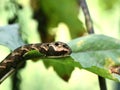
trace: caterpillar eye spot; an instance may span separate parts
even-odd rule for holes
[[[56,41],[55,46],[58,46],[60,44],[57,42]]]
[[[49,46],[48,42],[46,45]]]

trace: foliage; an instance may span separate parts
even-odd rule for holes
[[[8,47],[9,47],[9,49],[13,51],[13,50],[22,45],[24,45],[24,42],[22,40],[18,31],[19,27],[17,24],[13,24],[15,25],[9,25],[4,27],[0,27],[0,35],[1,41],[0,39],[0,44],[5,46]]]
[[[67,24],[70,29],[70,31],[72,38],[78,37],[79,36],[85,33],[85,30],[83,26],[81,21],[77,18],[79,12],[79,8],[78,3],[74,0],[56,0],[58,1],[53,0],[49,1],[51,0],[39,0],[41,5],[43,9],[46,14],[47,16],[48,14],[49,21],[49,25],[53,27],[54,26],[58,25],[58,23],[63,22]]]
[[[8,25],[0,28],[0,45],[3,45],[9,47],[9,49],[13,50],[18,47],[25,44],[25,43],[29,43],[42,42],[43,39],[48,36],[48,40],[47,41],[50,42],[55,40],[56,32],[58,31],[53,32],[52,34],[54,38],[53,40],[49,40],[52,37],[48,34],[51,34],[52,30],[51,28],[56,27],[61,23],[61,22],[66,24],[68,26],[72,40],[68,44],[71,48],[73,52],[69,57],[58,59],[42,59],[44,63],[44,64],[47,68],[51,66],[52,66],[55,71],[63,80],[68,81],[75,67],[79,67],[78,68],[87,70],[103,77],[106,78],[116,81],[120,81],[120,77],[118,74],[112,73],[111,68],[113,66],[118,66],[120,65],[119,58],[120,41],[114,38],[109,37],[104,35],[91,35],[77,38],[79,37],[77,36],[82,36],[86,31],[83,23],[79,18],[78,20],[79,9],[79,5],[77,1],[78,0],[30,0],[30,1],[33,6],[32,6],[25,4],[26,2],[22,3],[15,0],[3,0],[5,1],[0,0],[0,3],[2,3],[0,7],[0,17],[1,21],[0,22],[0,26],[1,26]],[[119,0],[113,1],[115,0],[110,0],[108,4],[106,0],[99,0],[100,4],[100,6],[103,5],[103,7],[107,10],[113,9],[115,4],[120,1]],[[30,58],[37,57],[35,52],[26,53],[28,54],[24,57],[26,57],[30,55],[32,57]],[[47,36],[40,34],[44,32],[48,33]],[[12,24],[10,23],[18,23],[14,25],[10,25],[9,26],[8,23]],[[37,4],[35,4],[36,8],[32,7],[35,5],[34,4],[33,2],[37,2]],[[38,33],[40,31],[41,29],[41,33]],[[31,11],[30,6],[32,9]],[[33,18],[36,17],[38,18]],[[38,32],[37,31],[38,28]]]
[[[81,67],[92,72],[105,78],[114,79],[112,80],[120,81],[119,79],[119,75],[117,75],[111,72],[111,67],[114,66],[119,66],[120,64],[119,60],[120,54],[119,55],[120,51],[119,49],[120,47],[120,41],[116,39],[103,35],[91,35],[87,36],[73,40],[71,41],[69,45],[70,45],[73,50],[73,52],[71,56],[74,60],[80,63]]]
[[[100,5],[101,5],[104,10],[115,10],[113,9],[117,3],[120,3],[120,0],[108,0],[110,1],[106,0],[99,0]]]
[[[120,54],[119,56],[120,50],[119,52],[120,46],[120,41],[116,39],[102,35],[88,35],[90,36],[86,36],[79,38],[75,39],[69,42],[68,44],[72,49],[73,53],[71,55],[71,59],[70,57],[58,59],[48,59],[44,60],[46,67],[53,66],[55,71],[57,72],[59,76],[63,78],[63,79],[67,81],[70,77],[72,72],[76,66],[80,68],[83,68],[99,75],[106,78],[112,79],[118,81],[119,81],[119,77],[114,75],[110,72],[110,68],[113,66],[119,65],[120,64],[119,60]],[[21,45],[20,40],[17,39],[19,35],[15,35],[13,38],[13,33],[8,33],[10,34],[6,36],[10,38],[5,38],[4,41],[0,41],[0,45],[1,44],[8,46],[9,48],[13,48],[14,47],[10,44],[13,42],[15,42]],[[35,58],[41,55],[37,52],[33,52],[35,51],[28,53],[23,57],[28,58],[29,55],[30,57],[31,58]],[[1,28],[0,28],[3,35],[6,35],[7,30],[9,26],[6,26],[5,29]],[[17,26],[11,26],[11,29],[14,30],[13,28],[14,28]],[[80,64],[80,65],[77,63],[78,61]],[[16,31],[18,31],[17,28],[16,29]],[[13,45],[17,47],[19,46]],[[75,62],[73,61],[74,59],[75,61]],[[2,38],[4,38],[3,36]],[[11,37],[11,41],[10,39]],[[6,33],[3,33],[4,32]]]

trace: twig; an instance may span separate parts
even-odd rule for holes
[[[83,11],[85,18],[85,22],[87,30],[89,34],[94,34],[94,30],[92,20],[87,6],[86,0],[80,0],[80,5]],[[100,76],[98,76],[99,83],[100,89],[101,90],[107,90],[105,78],[104,78]]]
[[[105,79],[103,77],[99,76],[98,75],[99,82],[100,90],[107,90],[106,83]]]
[[[89,34],[93,34],[94,32],[94,30],[92,20],[87,6],[86,1],[87,0],[80,0],[80,7],[82,8],[85,18],[85,22],[87,30]]]

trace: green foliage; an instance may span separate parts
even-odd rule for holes
[[[74,62],[70,57],[65,57],[67,58],[63,58],[51,59],[45,59],[43,60],[45,65],[47,68],[51,66],[53,67],[56,72],[63,80],[68,81],[70,77],[72,72],[74,69],[74,67],[79,63]]]
[[[70,31],[72,38],[75,38],[83,34],[84,32],[85,34],[85,30],[82,23],[78,18],[79,8],[78,4],[76,0],[56,0],[58,1],[54,0],[39,0],[41,5],[43,9],[46,14],[47,16],[48,14],[49,22],[49,27],[57,26],[59,24],[57,23],[63,22],[67,24],[70,29]]]
[[[100,6],[103,6],[101,7],[105,10],[113,10],[113,9],[117,3],[120,3],[120,0],[99,0]]]
[[[81,67],[92,72],[105,78],[114,79],[112,80],[120,81],[119,77],[120,76],[112,73],[111,72],[111,67],[113,66],[120,65],[120,59],[119,61],[120,55],[120,41],[116,39],[106,36],[102,35],[91,35],[87,36],[73,40],[68,44],[72,47],[73,52],[71,56],[74,60],[80,63]]]
[[[12,0],[0,0],[0,5],[1,3],[0,8],[0,26],[3,25],[7,25],[8,24],[8,20],[13,18],[15,14],[15,5],[10,1]]]
[[[23,57],[25,60],[32,59],[45,58],[45,55],[36,50],[32,50],[26,53],[25,54]]]
[[[0,27],[0,44],[6,46],[11,50],[13,51],[13,50],[22,45],[24,45],[24,42],[23,42],[19,32],[19,25],[17,24],[13,24],[15,25],[7,25],[9,26]]]
[[[61,58],[53,59],[45,58],[47,59],[43,60],[44,62],[46,67],[52,66],[58,75],[66,81],[68,81],[71,75],[71,74],[75,67],[77,67],[85,69],[90,71],[105,78],[108,78],[114,80],[119,81],[119,76],[115,74],[111,73],[111,71],[110,71],[112,66],[120,65],[119,59],[120,55],[120,41],[116,39],[107,36],[101,35],[88,35],[90,36],[86,36],[79,38],[75,39],[68,43],[68,45],[72,48],[73,54],[72,52],[71,57]],[[8,48],[12,48],[17,45],[15,43],[12,47],[11,43],[15,42],[19,45],[17,46],[21,45],[21,43],[18,39],[19,35],[15,35],[13,39],[13,33],[9,33],[9,38],[6,38],[4,41],[0,40],[0,44],[5,45],[10,47]],[[34,51],[30,51],[24,55],[24,58],[28,59],[33,58],[38,58],[42,56],[44,57],[44,55],[43,55],[38,52]],[[7,31],[3,29],[0,34],[2,33],[4,37],[4,35],[8,30]],[[4,27],[8,29],[9,26]],[[1,38],[4,38],[2,35],[1,36]],[[8,39],[12,38],[11,39],[11,40]]]
[[[111,67],[116,65],[119,66],[120,64],[119,60],[120,58],[120,41],[116,39],[107,36],[101,35],[88,35],[90,36],[86,36],[72,40],[68,44],[72,49],[73,53],[69,56],[71,57],[61,58],[51,59],[45,58],[47,59],[42,59],[44,63],[44,64],[47,68],[51,66],[52,66],[55,71],[63,80],[68,81],[75,67],[79,67],[80,69],[84,69],[106,78],[111,79],[116,81],[120,81],[120,76],[111,72]],[[35,22],[32,17],[33,13],[31,11],[30,7],[25,4],[19,4],[21,5],[23,9],[16,8],[17,5],[13,5],[16,3],[13,3],[9,0],[0,0],[1,5],[0,8],[0,26],[2,25],[6,25],[10,19],[14,18],[14,15],[17,15],[18,19],[18,25],[11,25],[3,27],[0,27],[0,44],[8,47],[12,50],[22,45],[24,45],[24,43],[21,38],[21,36],[22,34],[22,36],[26,42],[34,43],[39,41],[40,40],[39,35],[36,31],[38,22]],[[70,33],[72,38],[75,38],[85,33],[85,29],[83,25],[81,20],[78,19],[79,7],[77,0],[39,0],[39,4],[38,8],[42,8],[43,11],[47,17],[48,21],[47,22],[47,29],[52,28],[50,27],[55,27],[61,22],[65,23],[68,27],[70,29]],[[100,4],[100,8],[101,6],[106,10],[110,10],[114,8],[116,4],[120,2],[120,0],[109,0],[111,1],[105,0],[99,0]],[[42,56],[39,52],[33,51],[27,53],[24,57],[25,59],[32,58],[37,58]],[[94,20],[96,18],[93,18],[93,22]],[[20,31],[18,30],[21,29]]]

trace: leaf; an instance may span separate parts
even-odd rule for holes
[[[42,8],[47,16],[49,20],[49,27],[55,27],[59,24],[58,23],[62,22],[66,24],[67,24],[67,25],[70,29],[70,31],[72,38],[75,38],[85,33],[85,28],[83,26],[82,22],[78,19],[79,7],[78,2],[75,0],[56,0],[58,1],[54,0],[39,0],[40,2],[39,1],[40,5],[40,8]]]
[[[51,66],[53,67],[56,72],[63,80],[68,81],[70,77],[73,70],[74,70],[75,66],[78,66],[76,65],[80,63],[78,63],[73,61],[73,59],[69,57],[65,57],[67,58],[63,58],[51,59],[44,59],[43,61],[44,63],[47,68]]]
[[[2,45],[6,46],[10,49],[13,50],[22,45],[24,45],[24,43],[21,38],[19,32],[19,28],[18,24],[13,24],[15,25],[9,25],[2,27],[0,27],[0,45]]]
[[[69,44],[72,49],[73,53],[72,52],[71,57],[77,62],[79,62],[82,68],[88,70],[101,76],[105,78],[108,78],[116,81],[120,81],[120,77],[116,71],[120,71],[119,67],[117,68],[119,69],[114,68],[114,66],[119,66],[120,66],[120,40],[114,39],[114,38],[103,35],[88,35],[90,36],[86,36],[72,40]]]
[[[24,54],[26,55],[23,56],[24,60],[33,59],[35,59],[32,61],[36,61],[40,58],[45,58],[45,55],[36,50],[32,50],[30,51]]]

